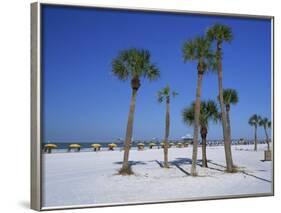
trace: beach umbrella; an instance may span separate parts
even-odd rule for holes
[[[91,146],[94,150],[95,151],[99,151],[101,147],[101,145],[99,144],[91,144]]]
[[[173,142],[170,142],[169,145],[169,147],[171,147],[175,145]]]
[[[188,142],[184,142],[183,145],[184,147],[188,147],[189,143],[188,145]]]
[[[139,143],[137,144],[138,150],[143,150],[145,145],[144,143]]]
[[[58,148],[57,147],[57,145],[56,144],[52,144],[48,143],[49,144],[45,144],[44,147],[44,152],[46,152],[51,153],[52,149]]]
[[[183,146],[183,144],[179,142],[178,144],[177,142],[177,147],[180,148],[184,147]]]
[[[149,148],[152,149],[155,145],[156,147],[156,144],[152,142],[153,143],[149,143]]]
[[[118,146],[114,143],[110,143],[112,144],[108,144],[109,151],[110,150],[114,150],[114,148],[116,148]]]
[[[68,147],[68,151],[71,151],[71,149],[77,150],[79,152],[81,148],[81,145],[79,144],[70,144]]]

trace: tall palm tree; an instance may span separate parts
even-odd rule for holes
[[[254,151],[257,151],[257,142],[258,144],[257,137],[257,128],[260,124],[261,117],[259,115],[255,114],[253,115],[249,118],[248,124],[249,122],[249,125],[254,126]]]
[[[228,130],[228,134],[231,140],[231,131],[230,114],[230,107],[231,103],[233,105],[237,104],[239,100],[237,91],[233,89],[224,89],[223,92],[223,99],[226,111],[226,117]]]
[[[199,118],[200,124],[200,131],[202,142],[202,167],[208,167],[207,162],[206,146],[207,146],[206,140],[208,132],[209,121],[213,120],[211,121],[217,122],[219,119],[219,114],[218,110],[217,105],[214,101],[210,100],[206,101],[202,101],[201,103],[200,110],[200,120]],[[190,106],[185,108],[182,113],[183,121],[188,125],[193,125],[195,120],[195,103],[193,102]]]
[[[126,132],[124,148],[124,154],[123,163],[122,167],[119,172],[121,174],[131,174],[133,173],[130,167],[129,162],[129,152],[131,144],[133,129],[134,114],[135,108],[136,98],[137,92],[141,85],[140,81],[142,77],[143,78],[147,78],[151,81],[158,79],[160,75],[158,68],[151,62],[151,57],[149,51],[147,50],[132,48],[133,49],[122,50],[118,55],[112,62],[112,73],[119,79],[123,81],[130,80],[131,83],[132,93],[129,112]]]
[[[168,168],[169,167],[168,162],[168,150],[169,144],[168,137],[169,139],[170,121],[170,96],[176,97],[175,96],[179,94],[173,90],[172,93],[169,86],[167,86],[158,91],[157,97],[158,95],[158,102],[161,103],[164,101],[166,102],[166,113],[165,130],[164,147],[164,168]]]
[[[261,119],[260,118],[259,125],[263,127],[265,132],[266,138],[267,148],[268,152],[270,150],[269,139],[268,133],[267,130],[269,128],[271,128],[271,121],[267,118],[266,117]]]
[[[198,74],[196,93],[195,105],[194,122],[193,146],[192,163],[191,173],[192,177],[197,175],[196,168],[197,155],[198,141],[199,124],[200,110],[200,105],[201,91],[202,85],[203,75],[206,71],[210,71],[211,66],[210,65],[213,58],[213,55],[210,50],[211,43],[205,38],[206,37],[200,36],[194,39],[186,41],[183,46],[183,57],[185,62],[190,61],[195,61],[197,64],[197,76]]]
[[[229,172],[233,172],[234,170],[234,166],[232,157],[231,146],[231,139],[229,134],[228,133],[227,121],[226,114],[224,106],[223,93],[222,71],[222,46],[223,42],[227,42],[229,43],[232,41],[233,37],[231,28],[225,25],[217,24],[216,24],[209,28],[206,34],[207,38],[211,41],[215,41],[216,43],[216,63],[218,74],[219,99],[221,114],[222,123],[224,140],[225,155],[226,159],[227,171]]]

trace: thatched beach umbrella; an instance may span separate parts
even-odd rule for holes
[[[113,151],[115,147],[116,149],[117,145],[113,143],[109,144],[108,145],[109,150]]]
[[[176,146],[179,148],[183,148],[184,146],[182,143],[178,142]]]
[[[189,144],[186,142],[184,142],[183,145],[184,147],[188,147]]]
[[[175,145],[173,142],[170,142],[169,144],[169,148]]]
[[[149,148],[151,149],[155,146],[157,145],[154,143],[149,143]]]
[[[99,144],[91,144],[91,148],[92,147],[94,151],[100,151],[101,145]]]
[[[77,151],[78,153],[80,151],[81,147],[81,145],[79,144],[70,144],[68,148],[69,153],[72,149]]]
[[[164,143],[162,142],[161,144],[160,142],[161,148],[164,148]]]
[[[137,144],[138,150],[143,150],[145,145],[144,143],[139,143]]]
[[[53,151],[51,150],[57,148],[57,145],[55,144],[45,144],[44,147],[44,152],[50,153]]]

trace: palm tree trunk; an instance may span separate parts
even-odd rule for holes
[[[231,142],[230,138],[228,134],[228,127],[227,122],[226,115],[223,98],[223,94],[222,75],[222,68],[221,59],[219,58],[217,62],[218,62],[218,78],[219,96],[219,102],[221,111],[222,119],[223,134],[224,140],[225,156],[226,160],[227,172],[233,172],[233,164],[231,148]],[[218,43],[217,45],[217,49],[218,55],[221,55],[220,46],[222,45]]]
[[[164,168],[168,168],[169,167],[168,162],[168,145],[169,147],[168,139],[169,135],[170,121],[170,102],[169,97],[167,97],[166,102],[166,122],[165,131],[164,148]]]
[[[199,126],[200,108],[200,103],[201,91],[203,75],[203,71],[198,71],[198,78],[196,92],[195,109],[195,113],[194,117],[195,121],[194,125],[193,144],[192,162],[191,175],[193,176],[197,176],[196,167],[197,160],[198,138]]]
[[[264,127],[265,135],[266,135],[266,139],[267,147],[268,151],[270,151],[269,139],[267,131],[267,129],[268,128]]]
[[[207,146],[206,140],[207,134],[207,129],[205,128],[201,128],[201,132],[202,146],[202,167],[206,167],[206,168],[208,167],[207,162],[206,146]]]
[[[257,151],[257,126],[255,126],[254,140],[254,151]]]
[[[137,90],[135,89],[132,90],[132,95],[130,104],[130,108],[129,113],[127,125],[126,134],[124,148],[124,154],[123,163],[122,167],[120,171],[123,173],[130,173],[129,158],[129,151],[130,151],[132,135],[133,131],[133,127],[134,115],[136,99]]]
[[[230,116],[230,106],[229,106],[227,107],[226,108],[226,113],[227,127],[228,135],[231,140],[231,131]]]

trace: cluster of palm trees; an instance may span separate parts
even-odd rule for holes
[[[202,167],[208,167],[207,162],[206,145],[207,147],[206,140],[208,132],[209,121],[212,121],[216,123],[221,120],[221,115],[218,109],[216,102],[213,100],[209,100],[207,101],[202,101],[200,105],[200,115],[199,120],[200,132],[202,143]],[[232,89],[224,89],[223,91],[223,95],[224,103],[226,110],[226,114],[228,129],[228,133],[231,137],[230,109],[230,105],[232,104],[236,104],[238,101],[238,95],[236,90]],[[191,126],[194,125],[195,109],[195,103],[193,102],[190,106],[185,108],[182,113],[183,120],[186,124]]]
[[[257,137],[257,130],[258,126],[263,127],[265,134],[266,138],[267,148],[268,152],[270,150],[269,139],[268,132],[268,128],[271,128],[271,121],[267,118],[266,117],[262,118],[262,117],[256,114],[255,114],[250,117],[248,122],[249,124],[250,125],[254,127],[254,150],[257,151],[257,146],[258,142]]]
[[[224,42],[230,42],[232,39],[232,32],[231,28],[225,25],[215,24],[203,35],[187,41],[183,45],[182,51],[184,62],[196,62],[197,66],[197,72],[198,76],[195,100],[189,108],[184,109],[183,114],[183,121],[194,126],[193,142],[192,163],[191,175],[196,176],[197,174],[196,170],[197,160],[198,139],[199,127],[203,143],[203,166],[207,166],[206,147],[206,139],[208,131],[208,121],[212,120],[216,121],[220,120],[222,125],[224,141],[225,155],[227,168],[227,172],[233,172],[235,167],[233,163],[231,149],[231,133],[229,113],[230,109],[230,104],[234,104],[238,102],[238,97],[236,91],[231,89],[223,90],[222,65],[222,46]],[[134,115],[137,92],[141,85],[141,80],[145,78],[151,81],[159,79],[160,72],[155,64],[151,62],[151,57],[148,50],[133,48],[121,51],[118,55],[112,62],[112,70],[113,74],[123,81],[130,80],[131,84],[132,93],[128,118],[124,147],[124,155],[122,167],[119,172],[121,174],[132,174],[133,172],[129,164],[129,153],[132,139]],[[212,72],[217,74],[218,78],[218,100],[220,108],[219,111],[215,102],[211,100],[201,102],[202,85],[203,77],[206,72]],[[170,96],[175,96],[177,93],[171,91],[169,85],[158,92],[158,102],[166,101],[166,126],[164,142],[164,167],[168,167],[168,143],[170,120]]]
[[[191,173],[193,176],[197,176],[196,168],[197,160],[198,138],[199,128],[201,125],[201,130],[204,138],[206,134],[206,120],[200,124],[201,101],[202,85],[203,77],[206,72],[212,72],[217,74],[218,78],[218,89],[219,95],[218,97],[220,108],[219,116],[221,120],[223,132],[224,143],[227,172],[232,172],[236,170],[232,160],[231,143],[231,132],[229,115],[230,103],[236,103],[233,100],[236,93],[237,101],[239,100],[235,90],[225,90],[225,98],[229,95],[229,99],[224,100],[224,96],[222,72],[222,46],[224,42],[231,42],[233,37],[231,28],[225,25],[217,24],[209,28],[204,36],[199,36],[193,39],[186,41],[183,46],[183,56],[185,62],[194,61],[197,63],[197,72],[198,78],[197,83],[196,96],[194,106],[194,126],[193,143],[192,166]],[[214,118],[218,116],[213,115],[210,117]],[[184,114],[184,119],[186,122],[186,118]],[[215,46],[214,50],[211,48]]]

